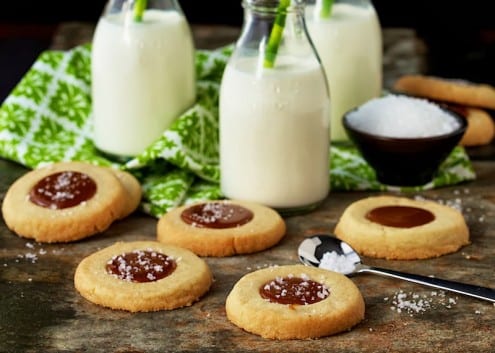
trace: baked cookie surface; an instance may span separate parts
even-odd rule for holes
[[[285,234],[286,228],[285,222],[277,212],[270,208],[250,202],[230,200],[216,201],[201,202],[176,208],[163,215],[157,223],[157,240],[164,243],[183,247],[189,249],[199,256],[211,256],[220,257],[257,252],[268,248],[278,243]]]
[[[271,339],[304,339],[317,338],[334,334],[347,330],[359,323],[364,318],[365,308],[364,300],[357,286],[348,278],[341,274],[331,271],[299,265],[288,265],[267,268],[255,271],[245,275],[234,285],[226,300],[226,311],[227,317],[232,323],[246,331]]]
[[[82,162],[59,162],[30,171],[20,177],[11,185],[6,194],[2,206],[2,213],[8,228],[20,236],[34,239],[40,242],[66,242],[78,240],[103,231],[107,229],[113,221],[120,217],[124,212],[123,207],[127,200],[127,195],[120,181],[109,169]]]
[[[469,230],[462,213],[451,207],[433,201],[409,199],[405,197],[389,196],[375,196],[359,200],[349,205],[344,211],[336,225],[334,232],[337,237],[345,241],[359,253],[368,256],[378,258],[406,260],[431,258],[454,252],[463,246],[469,244]]]
[[[153,241],[136,241],[134,242],[119,242],[92,254],[83,259],[76,268],[74,279],[75,288],[85,298],[91,302],[106,307],[134,312],[143,312],[163,310],[169,310],[185,306],[190,306],[208,291],[212,282],[212,274],[206,262],[187,249],[166,245]]]
[[[119,219],[123,219],[129,215],[137,209],[140,203],[142,196],[142,189],[140,184],[136,177],[135,177],[130,173],[126,171],[118,169],[109,168],[118,178],[127,194],[127,201],[124,206],[121,214]]]
[[[482,109],[467,107],[457,107],[450,105],[448,108],[455,111],[464,116],[467,120],[468,126],[459,144],[463,146],[478,146],[490,144],[495,135],[495,124],[491,116],[487,112]]]
[[[422,75],[402,75],[394,84],[394,90],[411,95],[469,106],[485,108],[495,109],[495,88],[487,84],[481,84],[463,80],[448,79],[439,77]]]

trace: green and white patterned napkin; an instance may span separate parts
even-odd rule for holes
[[[197,103],[177,119],[163,135],[140,155],[125,164],[117,164],[99,155],[92,141],[90,53],[91,46],[87,44],[68,51],[46,51],[42,53],[27,73],[0,107],[0,157],[14,161],[32,169],[49,162],[80,160],[102,165],[111,165],[131,172],[139,179],[143,187],[142,210],[153,216],[158,217],[175,207],[199,200],[215,200],[223,197],[219,188],[218,107],[219,87],[224,68],[233,48],[228,46],[212,51],[196,50],[197,94]],[[336,191],[367,190],[385,191],[392,189],[379,183],[372,168],[366,163],[354,147],[331,145],[329,168],[331,189]],[[469,159],[462,147],[456,147],[441,167],[437,177],[429,184],[419,187],[404,189],[398,191],[431,189],[475,179],[475,174]]]

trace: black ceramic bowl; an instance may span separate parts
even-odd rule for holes
[[[459,127],[451,133],[431,137],[407,138],[384,137],[364,132],[356,129],[349,123],[348,116],[353,110],[346,113],[343,119],[343,125],[350,139],[356,146],[364,158],[376,172],[377,178],[382,184],[398,186],[418,186],[426,184],[432,180],[440,165],[448,156],[461,139],[467,127],[466,119],[453,111],[440,108],[454,117],[459,123]]]

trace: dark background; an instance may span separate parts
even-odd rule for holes
[[[428,73],[446,77],[461,78],[495,85],[495,17],[491,9],[491,1],[481,0],[461,1],[457,0],[447,1],[437,0],[421,1],[374,0],[373,3],[379,16],[382,27],[407,27],[416,29],[419,36],[426,42],[428,49]],[[25,0],[21,1],[3,1],[0,13],[0,102],[3,100],[34,61],[41,51],[47,49],[59,23],[72,21],[97,22],[106,2],[102,0],[76,1],[56,0],[49,1]],[[242,25],[243,11],[240,0],[215,0],[211,1],[193,0],[179,0],[185,14],[191,24],[220,24],[238,26]]]

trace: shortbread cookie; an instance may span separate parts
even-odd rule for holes
[[[491,116],[485,111],[481,109],[469,107],[449,104],[447,108],[452,110],[465,117],[467,121],[467,128],[459,144],[463,146],[479,146],[491,143],[495,135],[495,124]]]
[[[201,256],[214,256],[219,257],[251,253],[264,250],[278,243],[284,235],[286,228],[284,220],[276,211],[263,205],[242,201],[213,201],[197,203],[180,207],[170,211],[161,217],[157,224],[157,237],[158,241],[183,247],[188,249]]]
[[[469,243],[469,230],[461,212],[449,206],[443,205],[434,201],[409,199],[405,197],[389,196],[373,196],[354,202],[345,209],[335,228],[335,235],[346,242],[360,254],[378,258],[407,260],[431,258],[454,252],[463,246]]]
[[[459,79],[449,79],[432,76],[418,75],[404,75],[397,80],[394,84],[394,90],[411,95],[437,100],[475,107],[495,109],[495,88],[487,84],[481,84]]]
[[[226,310],[227,318],[234,324],[246,331],[271,339],[304,339],[317,338],[334,334],[348,330],[363,320],[365,312],[365,303],[359,290],[351,280],[343,275],[336,272],[299,265],[288,265],[262,269],[248,274],[243,277],[236,283],[226,299]]]
[[[140,184],[138,180],[132,174],[124,170],[109,168],[115,174],[122,184],[127,194],[127,201],[123,208],[123,211],[119,219],[123,219],[129,215],[137,209],[140,203],[142,196],[142,189]]]
[[[190,306],[208,291],[212,282],[212,274],[206,262],[188,250],[173,246],[166,245],[153,241],[137,241],[133,242],[119,242],[90,255],[82,260],[77,267],[74,277],[74,285],[78,292],[86,299],[96,304],[114,309],[119,309],[134,312],[143,312],[163,310],[169,310],[185,306]]]
[[[82,162],[61,162],[30,171],[22,176],[11,185],[5,196],[2,207],[3,216],[8,228],[20,236],[34,239],[39,242],[66,242],[78,240],[103,231],[109,227],[111,223],[123,214],[123,208],[126,203],[126,193],[119,179],[108,169]]]

